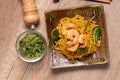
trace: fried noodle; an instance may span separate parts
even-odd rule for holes
[[[73,62],[77,59],[81,59],[80,60],[84,58],[84,56],[86,56],[93,53],[94,52],[96,52],[97,48],[94,43],[93,38],[93,33],[94,29],[97,25],[96,24],[91,22],[89,26],[87,26],[87,29],[85,26],[88,21],[89,20],[85,20],[84,17],[81,16],[81,15],[77,15],[72,18],[66,17],[61,19],[60,22],[55,29],[58,29],[60,34],[59,36],[60,38],[56,43],[55,41],[54,48],[55,50],[59,50],[61,53],[62,54],[66,56],[70,61],[71,63],[75,63]],[[74,52],[68,51],[65,46],[67,40],[66,40],[62,34],[61,28],[62,28],[64,24],[66,24],[67,23],[73,23],[77,25],[78,27],[78,29],[81,33],[86,35],[88,40],[87,46],[88,50],[86,53],[87,54],[82,54],[75,52],[77,51]],[[51,35],[53,36],[54,28]]]

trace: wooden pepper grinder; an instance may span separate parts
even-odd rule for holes
[[[23,6],[23,11],[24,15],[23,19],[26,24],[32,25],[32,27],[36,27],[34,25],[39,23],[39,17],[37,9],[36,2],[35,0],[22,0]]]

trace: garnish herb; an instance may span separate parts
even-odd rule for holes
[[[52,43],[55,44],[55,42],[59,40],[59,30],[57,29],[53,32]]]
[[[19,51],[27,58],[33,59],[38,57],[41,56],[45,48],[45,44],[43,38],[42,40],[42,36],[41,38],[38,34],[34,33],[32,34],[26,34],[24,38],[20,40],[19,45]]]
[[[98,39],[100,36],[102,32],[102,29],[99,27],[95,28],[94,31],[93,36],[94,40],[94,44],[96,44],[98,40]]]
[[[85,27],[88,27],[92,21],[95,17],[94,15],[93,17],[91,17],[85,25]]]
[[[87,53],[88,49],[87,47],[83,48],[78,48],[77,51],[78,53],[83,54]]]

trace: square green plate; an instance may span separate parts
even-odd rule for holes
[[[51,68],[61,68],[68,67],[83,66],[95,65],[100,64],[104,64],[108,62],[109,61],[108,52],[108,46],[106,27],[105,22],[104,9],[102,5],[87,5],[82,7],[69,9],[57,10],[50,11],[45,13],[47,27],[47,31],[49,40],[51,40],[51,31],[58,25],[56,24],[59,24],[60,19],[66,17],[71,17],[69,18],[73,17],[78,14],[84,17],[91,17],[96,14],[95,19],[98,25],[100,25],[102,29],[102,35],[101,46],[96,52],[89,56],[84,60],[82,61],[78,61],[76,60],[74,64],[69,63],[69,61],[64,55],[60,54],[60,52],[53,49],[52,46],[51,41],[50,42],[49,49],[50,47],[50,64]]]

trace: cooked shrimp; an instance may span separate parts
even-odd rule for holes
[[[67,50],[72,52],[76,51],[79,45],[80,44],[77,44],[71,47],[67,48]]]
[[[80,46],[78,47],[82,48],[85,48],[87,45],[87,38],[85,34],[81,34],[79,37],[79,42]]]
[[[65,37],[66,39],[71,40],[78,38],[79,38],[79,32],[78,31],[74,29],[69,29],[71,30],[67,30],[67,33]]]
[[[78,43],[79,33],[77,30],[74,29],[70,29],[70,30],[69,29],[67,35],[66,35],[67,43],[65,44],[66,48],[70,48],[80,43]],[[77,49],[77,47],[74,47],[74,49],[72,51],[76,50]],[[76,49],[75,48],[76,48]],[[69,50],[69,49],[68,50]]]
[[[78,44],[78,40],[76,39],[73,40],[75,41],[67,41],[66,45],[65,43],[66,48],[69,48],[77,44]]]
[[[67,30],[72,29],[77,29],[78,26],[76,24],[72,23],[66,23],[66,25],[65,23],[61,29],[62,34],[65,35],[67,34]]]

